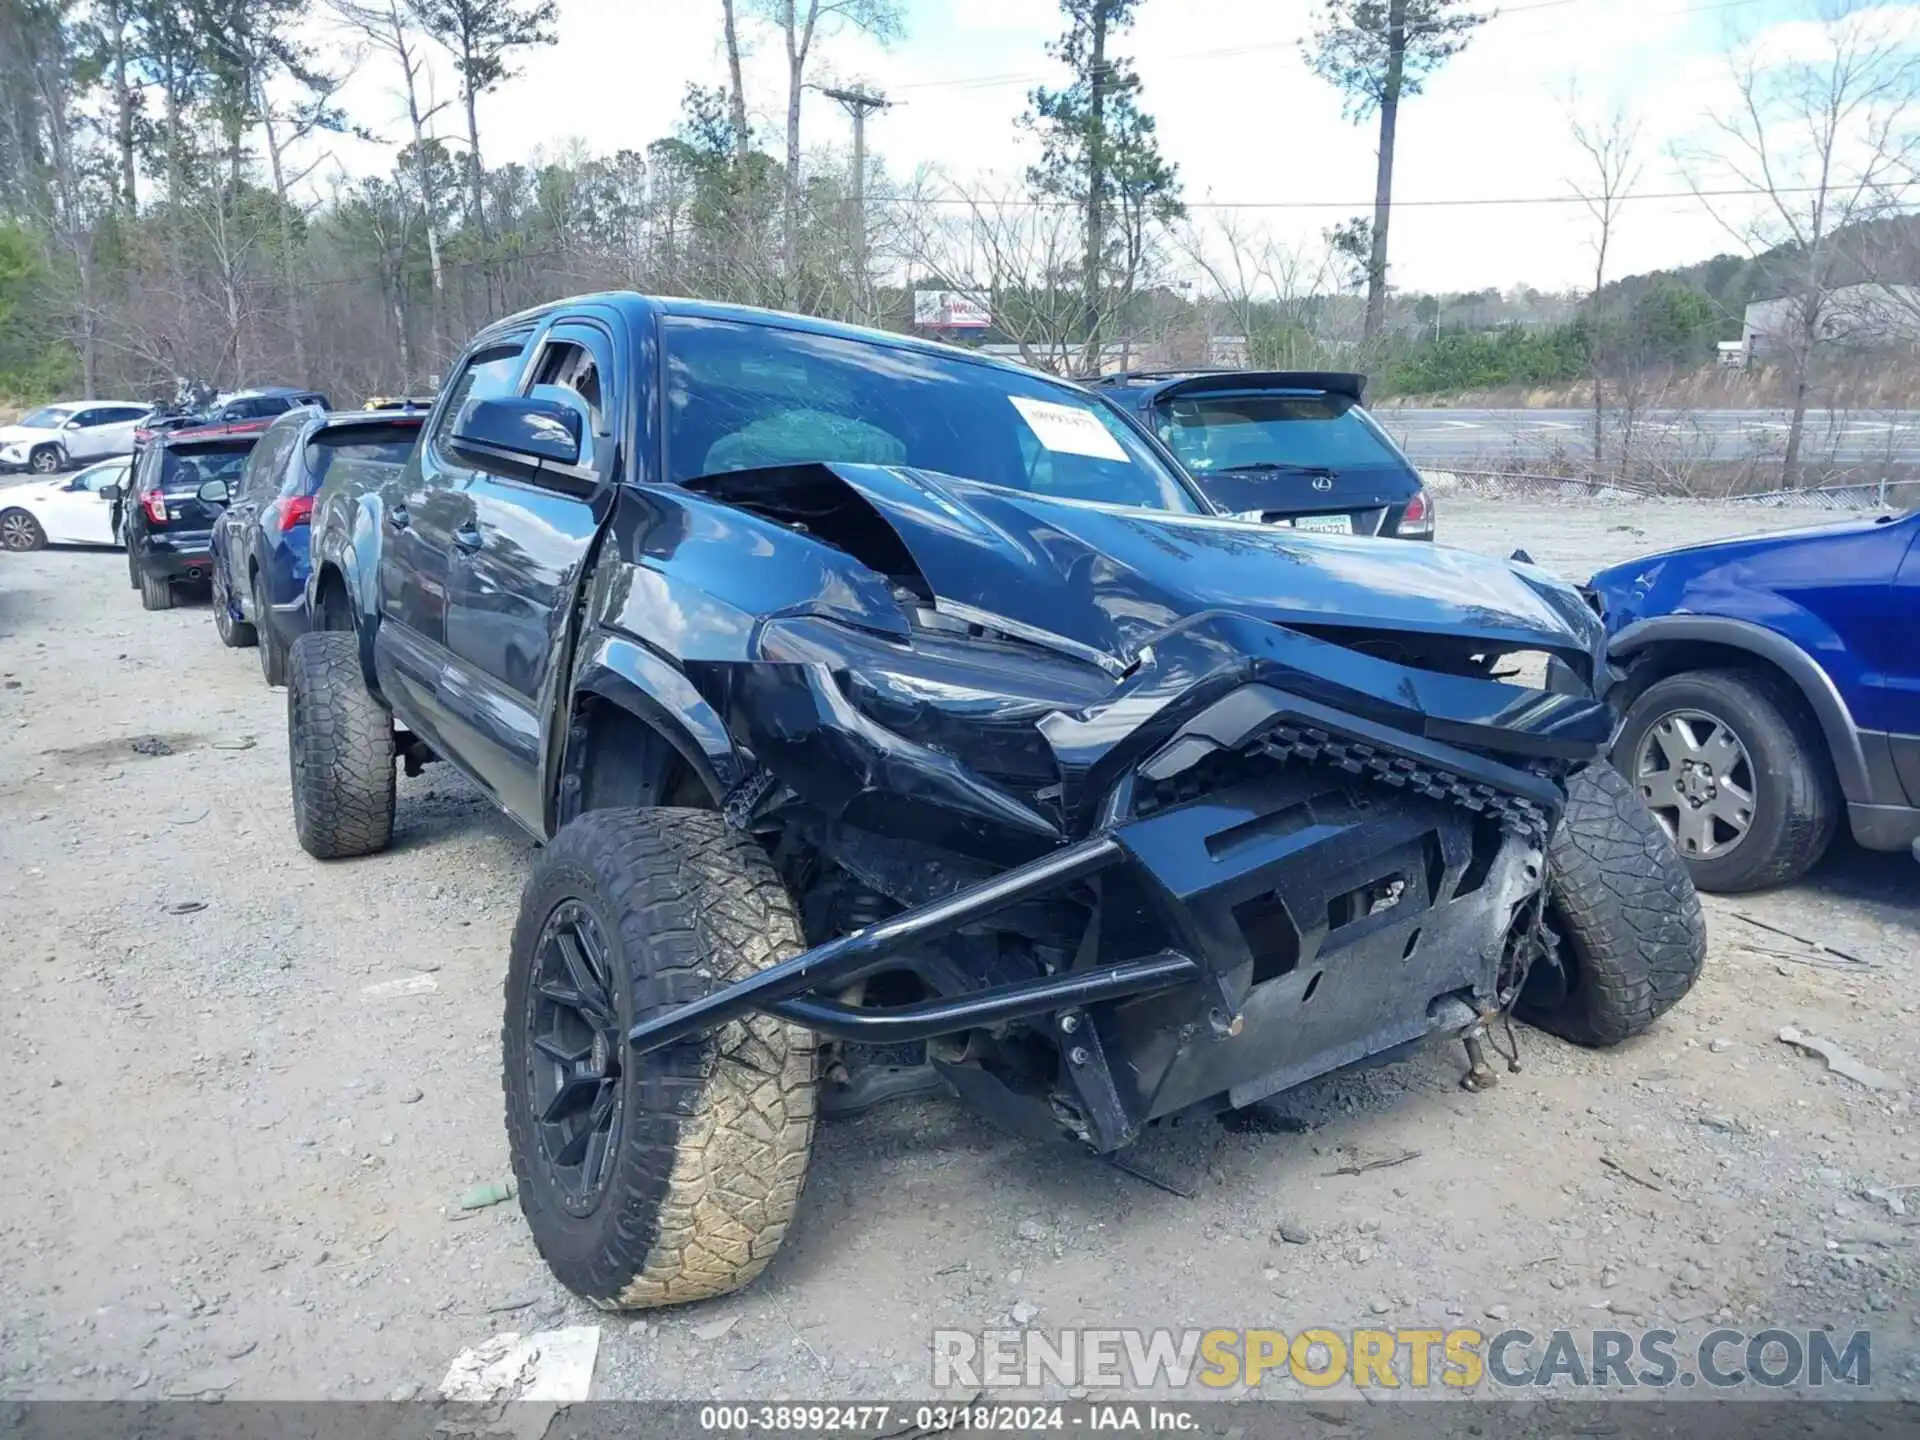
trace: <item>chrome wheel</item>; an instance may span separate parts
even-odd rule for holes
[[[29,469],[34,473],[43,475],[57,473],[61,467],[61,455],[58,449],[52,446],[46,446],[32,452],[29,461]]]
[[[32,516],[23,511],[15,510],[0,516],[0,547],[10,551],[29,551],[37,549],[44,543],[44,537],[40,527]]]
[[[1646,804],[1667,831],[1684,859],[1701,860],[1725,856],[1744,840],[1754,821],[1757,785],[1754,767],[1746,746],[1726,722],[1701,710],[1681,709],[1660,716],[1647,731],[1634,758],[1633,783]]]

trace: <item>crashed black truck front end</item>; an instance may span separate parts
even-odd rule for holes
[[[729,819],[791,850],[798,838],[814,869],[854,879],[871,904],[850,932],[830,925],[812,950],[631,1028],[638,1051],[670,1045],[756,1011],[776,1013],[838,1041],[881,1046],[917,1041],[956,1090],[1020,1131],[1075,1135],[1102,1152],[1127,1144],[1148,1122],[1199,1106],[1239,1106],[1439,1032],[1466,1033],[1513,1002],[1541,916],[1546,844],[1566,799],[1565,777],[1602,754],[1613,726],[1580,635],[1570,630],[1557,658],[1589,679],[1585,693],[1548,692],[1491,678],[1494,660],[1457,634],[1394,650],[1216,609],[1157,632],[1126,664],[993,627],[990,617],[924,596],[920,621],[891,634],[814,615],[781,616],[759,626],[748,662],[692,662],[686,670],[753,766],[728,799]],[[871,980],[889,971],[911,972],[920,989],[892,1004]]]

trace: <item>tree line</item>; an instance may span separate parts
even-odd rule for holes
[[[1650,156],[1630,115],[1569,109],[1569,131],[1589,167],[1568,182],[1592,223],[1592,284],[1553,315],[1510,325],[1467,321],[1471,299],[1404,295],[1391,285],[1394,153],[1423,89],[1498,16],[1470,0],[1319,0],[1302,58],[1375,133],[1375,206],[1305,245],[1281,245],[1228,212],[1186,203],[1178,166],[1165,154],[1129,42],[1143,0],[1056,0],[1061,31],[1048,48],[1063,83],[1031,90],[1020,119],[1038,157],[1025,172],[985,179],[889,169],[882,145],[849,147],[847,125],[821,132],[816,91],[842,38],[857,31],[887,46],[910,31],[914,0],[708,0],[723,61],[710,82],[688,84],[673,131],[642,147],[598,154],[571,140],[531,157],[501,158],[488,149],[487,116],[563,21],[558,0],[0,0],[0,395],[162,395],[182,376],[219,386],[280,381],[316,385],[344,399],[429,386],[472,330],[510,310],[598,287],[690,294],[909,330],[916,287],[984,293],[998,340],[1034,363],[1072,374],[1147,359],[1369,369],[1382,392],[1425,393],[1523,383],[1591,382],[1598,450],[1605,416],[1651,370],[1699,364],[1739,328],[1732,290],[1707,273],[1624,281],[1610,272],[1637,187],[1661,160],[1722,224],[1750,293],[1789,297],[1793,312],[1777,347],[1798,417],[1816,400],[1820,353],[1834,338],[1835,294],[1913,248],[1898,222],[1916,179],[1913,54],[1863,0],[1826,0],[1828,54],[1779,60],[1730,49],[1728,103],[1691,147]],[[349,176],[327,160],[335,136],[384,142],[385,172]],[[351,114],[342,98],[348,68],[384,77],[392,115]],[[748,94],[743,49],[777,44],[782,93]],[[885,114],[883,92],[825,88],[859,114]]]

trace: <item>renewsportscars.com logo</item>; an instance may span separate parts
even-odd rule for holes
[[[1114,1329],[935,1331],[932,1346],[932,1381],[939,1388],[1011,1389],[1058,1385],[1091,1389],[1229,1390],[1284,1376],[1313,1388],[1411,1389],[1694,1388],[1728,1391],[1744,1387],[1867,1388],[1872,1381],[1870,1332],[1714,1329],[1690,1340],[1669,1329],[1534,1332],[1516,1327],[1492,1333],[1463,1328],[1342,1329],[1310,1327],[1291,1333],[1276,1329],[1150,1330]]]

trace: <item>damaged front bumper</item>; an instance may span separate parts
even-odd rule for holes
[[[1051,1036],[1060,1057],[1052,1105],[1058,1122],[1101,1151],[1127,1144],[1145,1123],[1204,1103],[1242,1105],[1443,1029],[1464,1030],[1511,1000],[1510,939],[1543,885],[1546,844],[1564,802],[1564,775],[1601,755],[1612,730],[1611,712],[1595,698],[1407,667],[1276,626],[1220,613],[1198,616],[1159,639],[1105,701],[1039,721],[1060,779],[1043,804],[1019,809],[1036,822],[1050,815],[1063,843],[992,877],[959,887],[632,1027],[629,1042],[643,1052],[699,1036],[752,1013],[771,1013],[835,1039],[885,1045],[1021,1024]],[[1041,976],[892,1007],[856,1006],[835,998],[860,979],[1020,905],[1073,896],[1095,916],[1073,962]],[[805,694],[844,717],[844,695],[816,644],[807,663],[765,667],[755,683],[790,687],[792,704],[755,707],[790,717]],[[885,776],[887,756],[859,758],[860,745],[885,745],[878,727],[836,726],[832,758],[851,773]],[[1156,925],[1141,928],[1103,919],[1102,906],[1120,892],[1152,912]],[[1142,955],[1136,935],[1154,929],[1171,942]],[[958,1089],[979,1080],[949,1069]]]

